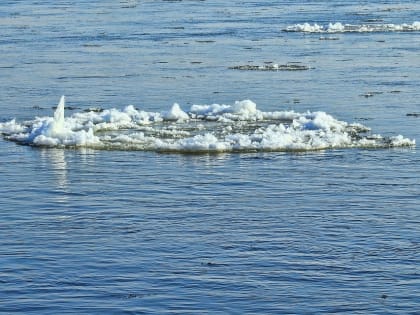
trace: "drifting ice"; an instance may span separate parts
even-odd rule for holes
[[[236,152],[263,151],[306,151],[333,148],[378,148],[408,146],[415,146],[415,141],[402,136],[386,137],[370,134],[368,128],[360,124],[351,124],[339,120],[324,112],[297,113],[293,111],[264,112],[257,109],[256,104],[250,100],[237,101],[232,105],[215,104],[209,105],[192,105],[189,111],[184,111],[176,102],[169,111],[160,113],[141,111],[131,105],[122,110],[113,109],[75,113],[69,117],[64,117],[65,98],[62,97],[53,117],[44,117],[20,123],[13,120],[0,124],[0,131],[5,139],[28,145],[54,147],[87,147],[99,149],[138,150],[145,150],[163,152]]]
[[[415,22],[411,24],[364,24],[360,25],[344,24],[339,22],[335,23],[331,23],[327,26],[319,25],[317,23],[311,24],[310,23],[296,24],[285,28],[284,31],[289,32],[319,33],[336,33],[359,32],[361,33],[366,32],[401,32],[420,31],[420,22]]]

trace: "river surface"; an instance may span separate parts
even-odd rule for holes
[[[418,314],[420,303],[420,157],[416,144],[420,139],[420,3],[416,1],[285,1],[225,1],[219,0],[147,1],[34,1],[3,1],[0,5],[0,183],[0,314]],[[359,135],[350,131],[363,125],[372,131]],[[58,104],[62,95],[66,96],[65,110]]]

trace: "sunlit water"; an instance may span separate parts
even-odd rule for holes
[[[238,150],[178,150],[166,155],[160,147],[123,146],[61,145],[36,146],[51,142],[10,141],[10,119],[24,126],[38,117],[60,125],[67,123],[55,108],[61,95],[66,95],[65,119],[94,109],[123,111],[128,106],[164,117],[176,102],[191,117],[193,104],[233,104],[237,101],[251,99],[262,113],[287,112],[303,113],[322,111],[347,124],[361,124],[387,139],[398,135],[419,142],[420,91],[419,30],[397,28],[419,22],[420,4],[416,1],[383,1],[379,2],[325,1],[303,4],[286,1],[79,1],[8,1],[0,3],[0,122],[5,134],[0,140],[0,313],[41,314],[122,314],[227,314],[415,314],[419,311],[420,219],[420,157],[416,146],[370,146],[350,145],[304,150],[266,150],[255,147]],[[202,121],[206,132],[250,131],[248,122],[242,130],[233,122],[225,120],[221,123]],[[306,23],[336,30],[351,24],[351,32],[309,32],[295,27]],[[170,130],[181,127],[190,133],[189,121],[177,122],[160,122]],[[275,69],[274,65],[304,65],[301,70]],[[127,128],[116,130],[126,136],[144,127]],[[152,129],[153,138],[163,137]]]

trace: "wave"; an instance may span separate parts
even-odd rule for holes
[[[296,24],[291,26],[287,26],[283,31],[290,32],[318,33],[348,33],[352,32],[354,33],[377,32],[401,32],[420,31],[420,22],[415,21],[411,24],[361,24],[357,25],[349,24],[343,24],[339,22],[335,23],[330,23],[327,25],[318,25],[317,23],[311,24],[310,23]]]
[[[256,104],[250,100],[237,101],[232,105],[215,104],[209,105],[194,105],[186,112],[176,103],[166,112],[148,112],[140,110],[130,105],[121,110],[115,108],[98,111],[77,112],[68,117],[64,117],[65,99],[63,95],[53,117],[38,117],[30,121],[18,122],[14,119],[0,124],[0,131],[5,139],[21,144],[35,146],[70,148],[85,147],[97,149],[122,150],[138,150],[162,152],[200,153],[211,152],[297,151],[307,151],[338,148],[380,148],[410,146],[415,146],[415,142],[400,135],[389,137],[371,134],[369,127],[356,123],[352,124],[339,120],[324,112],[313,112],[299,113],[292,111],[284,111],[266,112],[258,110]]]

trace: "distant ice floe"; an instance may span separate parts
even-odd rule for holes
[[[310,24],[311,23],[296,24],[291,26],[287,26],[283,31],[290,32],[317,33],[343,33],[356,32],[360,33],[369,32],[401,32],[420,31],[420,22],[414,22],[411,24],[359,24],[361,25],[343,24],[338,22],[336,23],[330,23],[326,26],[317,24],[318,23]]]
[[[130,105],[122,110],[109,109],[75,113],[68,117],[64,117],[65,98],[62,97],[53,117],[38,117],[30,121],[16,122],[16,120],[0,123],[0,131],[4,138],[24,145],[68,148],[87,147],[97,149],[134,150],[143,150],[161,152],[197,153],[218,152],[298,151],[307,151],[338,148],[379,148],[415,146],[415,141],[402,136],[384,137],[370,133],[370,128],[357,123],[353,124],[338,120],[325,112],[313,112],[299,113],[292,111],[282,111],[266,112],[258,110],[256,104],[250,100],[237,101],[232,105],[217,104],[207,105],[192,105],[188,111],[184,111],[179,104],[174,104],[170,110],[159,113],[142,111]]]
[[[253,64],[234,66],[233,66],[228,69],[238,70],[255,71],[296,71],[309,70],[310,68],[309,66],[293,63],[282,64],[272,63],[271,62],[263,65],[251,65]]]

